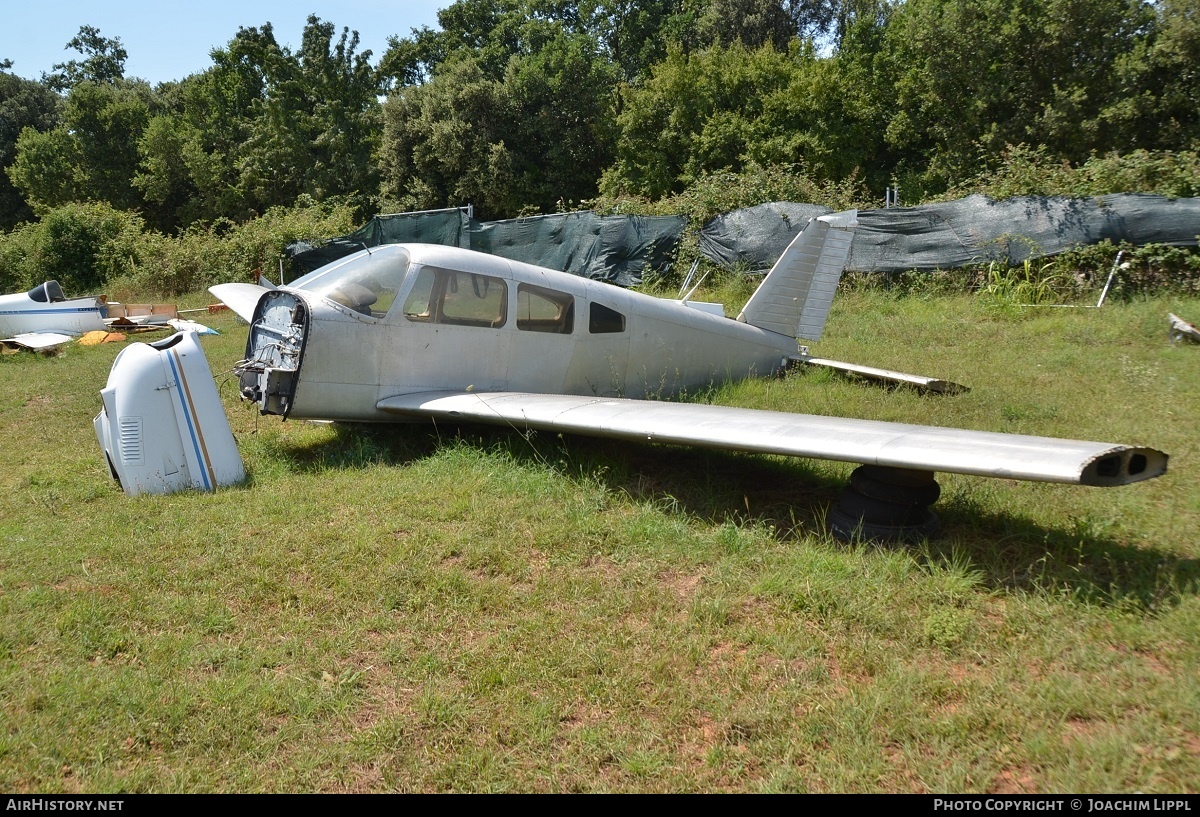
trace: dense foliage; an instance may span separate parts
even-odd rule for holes
[[[147,226],[141,217],[100,202],[66,204],[45,214],[38,222],[22,224],[8,234],[0,234],[0,292],[24,290],[46,279],[49,270],[72,296],[102,290],[122,301],[194,292],[216,283],[248,279],[257,268],[277,279],[276,267],[282,248],[297,240],[313,241],[353,230],[353,206],[332,201],[316,205],[304,199],[294,207],[271,207],[262,216],[238,225],[223,219],[210,224],[197,224],[176,236],[167,236]]]
[[[479,218],[492,219],[580,206],[686,212],[694,218],[757,191],[789,191],[821,203],[881,201],[884,187],[898,185],[905,204],[979,191],[998,197],[1027,193],[1095,194],[1128,191],[1194,196],[1200,188],[1200,74],[1200,0],[518,0],[455,0],[439,13],[439,26],[392,37],[383,55],[360,52],[357,34],[310,16],[298,49],[278,44],[271,24],[240,28],[228,43],[213,49],[211,68],[156,87],[125,74],[126,48],[87,25],[66,45],[78,54],[38,81],[21,78],[0,58],[0,208],[0,282],[14,282],[13,253],[58,220],[124,224],[181,245],[299,204],[306,221],[317,203],[359,222],[375,212],[474,204]],[[97,266],[89,275],[98,280],[123,271]]]

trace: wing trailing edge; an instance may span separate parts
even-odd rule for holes
[[[479,422],[637,441],[697,446],[756,453],[776,454],[951,473],[1035,481],[1110,487],[1151,479],[1166,472],[1168,455],[1153,449],[1109,443],[1050,438],[709,405],[581,396],[496,392],[421,392],[388,397],[377,404],[380,410],[402,416]]]

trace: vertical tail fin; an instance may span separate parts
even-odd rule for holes
[[[815,341],[819,339],[832,304],[838,282],[848,258],[854,228],[857,224],[857,209],[813,218],[789,245],[740,313],[737,320],[774,332]]]

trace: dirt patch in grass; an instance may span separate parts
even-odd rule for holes
[[[853,689],[861,689],[873,683],[874,679],[868,672],[847,670],[834,649],[829,649],[825,662],[830,681],[835,685],[833,691],[836,697],[840,697],[850,694]]]
[[[661,586],[682,603],[690,602],[694,597],[697,589],[703,580],[703,575],[692,575],[677,573],[670,570],[659,574],[658,578]]]
[[[1026,767],[1009,767],[1002,770],[997,774],[988,790],[988,794],[1032,794],[1038,791],[1035,775],[1032,770]]]
[[[363,703],[347,717],[347,723],[353,733],[366,731],[386,720],[400,718],[411,718],[415,710],[411,703],[417,692],[415,688],[401,687],[383,682],[382,673],[372,674],[372,681],[365,685]]]
[[[901,791],[912,794],[925,794],[929,792],[912,766],[907,755],[899,746],[889,745],[883,748],[883,755],[892,769],[889,780],[884,787],[889,791]]]
[[[386,790],[383,773],[376,763],[357,763],[349,766],[346,770],[346,780],[333,790],[352,794],[375,793]]]

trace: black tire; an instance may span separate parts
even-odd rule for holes
[[[838,501],[836,508],[848,518],[863,519],[872,524],[899,525],[918,524],[925,519],[928,509],[926,505],[917,505],[906,503],[898,503],[863,495],[853,487],[848,487],[843,492]]]
[[[912,543],[931,538],[935,535],[940,526],[940,520],[932,510],[926,509],[924,517],[920,522],[904,525],[890,525],[867,522],[860,518],[854,518],[845,514],[838,508],[834,508],[829,515],[829,525],[831,532],[838,540],[848,542],[857,540],[890,543]]]
[[[878,466],[861,466],[851,473],[850,485],[862,495],[893,503],[927,507],[937,501],[940,496],[940,486],[933,478],[932,472],[915,472]]]

